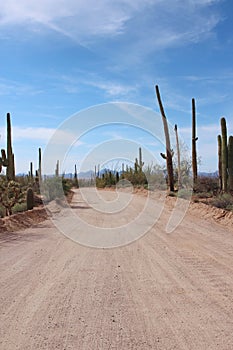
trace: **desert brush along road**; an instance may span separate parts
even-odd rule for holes
[[[233,350],[233,229],[219,224],[199,216],[196,209],[195,216],[190,208],[173,232],[167,234],[166,227],[175,199],[166,197],[163,209],[154,225],[141,237],[125,245],[109,249],[105,247],[96,248],[77,243],[60,232],[55,221],[50,218],[23,231],[0,234],[0,350],[54,349],[65,350],[107,350],[111,349],[124,350],[216,350]],[[96,210],[94,206],[96,200],[91,193],[87,193],[88,201],[76,190],[71,205],[72,212],[93,227],[106,228],[122,225],[127,228],[127,223],[136,219],[137,213],[145,204],[145,196],[133,194],[127,208],[109,214]],[[115,198],[115,191],[104,191],[99,192],[105,203]],[[156,210],[159,200],[156,196],[151,202]],[[50,209],[51,218],[56,211],[56,207]]]

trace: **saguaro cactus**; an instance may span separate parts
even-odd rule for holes
[[[30,162],[30,177],[32,181],[33,179],[33,164],[34,163]]]
[[[59,177],[59,160],[57,160],[55,172],[55,176],[58,177]]]
[[[228,161],[227,142],[227,132],[226,121],[224,117],[221,118],[221,123],[222,141],[222,188],[223,192],[227,192],[227,175]]]
[[[168,125],[167,120],[162,103],[161,99],[158,85],[156,85],[155,90],[156,88],[156,93],[159,105],[163,123],[165,136],[166,144],[166,156],[165,154],[161,154],[162,157],[166,159],[167,170],[168,176],[168,183],[170,191],[173,192],[174,190],[174,185],[173,166],[172,158],[173,156],[173,152],[171,149],[170,143],[170,139]]]
[[[222,190],[222,140],[221,135],[218,135],[217,139],[218,141],[218,165],[219,181],[219,188],[221,192]]]
[[[178,165],[177,163],[178,169],[178,188],[182,187],[181,186],[181,169],[180,152],[179,141],[177,125],[175,123],[174,132],[175,130],[176,140],[177,156],[177,161]]]
[[[14,159],[14,155],[12,149],[12,145],[11,128],[11,124],[10,113],[7,113],[7,157],[8,161],[7,172],[7,177],[8,181],[13,180],[15,180],[15,170]]]
[[[12,145],[11,128],[11,124],[10,113],[7,113],[7,155],[4,149],[1,150],[2,157],[0,159],[0,170],[2,170],[2,166],[6,167],[6,173],[7,179],[8,181],[15,180],[15,172],[14,155],[12,149]]]
[[[138,163],[139,167],[139,171],[142,172],[142,169],[144,165],[144,162],[142,160],[142,151],[140,146],[139,148],[139,165]]]
[[[233,136],[229,136],[228,147],[228,174],[229,180],[228,182],[229,186],[229,190],[232,191],[233,191]]]
[[[38,167],[38,173],[39,183],[41,183],[42,179],[42,175],[41,160],[41,148],[39,148],[38,152],[39,152]]]
[[[193,178],[193,185],[194,189],[197,182],[197,160],[196,143],[199,137],[196,137],[196,113],[195,100],[196,99],[192,98],[192,160]]]
[[[77,167],[75,163],[75,165],[74,180],[74,184],[77,189],[78,187],[78,182],[77,171]]]
[[[32,210],[34,206],[34,196],[32,188],[28,188],[27,190],[26,199],[27,206],[27,210]]]

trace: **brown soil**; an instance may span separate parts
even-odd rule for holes
[[[0,325],[0,349],[5,350],[49,350],[57,349],[62,350],[107,350],[111,349],[126,350],[217,350],[231,350],[233,342],[233,237],[232,223],[227,227],[218,224],[220,217],[203,204],[191,203],[189,212],[173,233],[167,234],[165,230],[167,220],[175,199],[168,196],[164,210],[155,226],[142,238],[127,246],[114,249],[93,249],[82,246],[66,238],[58,231],[49,219],[23,231],[0,234]],[[83,211],[86,218],[90,218],[100,225],[99,217],[94,217],[92,208]],[[76,191],[72,203],[77,203],[80,194]],[[138,203],[143,202],[143,196],[135,195]]]

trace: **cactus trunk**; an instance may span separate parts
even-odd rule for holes
[[[219,181],[219,188],[221,192],[222,190],[222,140],[221,135],[218,135],[218,165]]]
[[[34,196],[32,188],[28,188],[27,191],[26,199],[27,205],[27,210],[32,210],[34,206]]]
[[[7,178],[8,181],[15,180],[15,170],[14,159],[14,155],[12,149],[12,145],[11,128],[11,124],[10,113],[7,113],[7,157],[8,163],[6,172]]]
[[[142,172],[142,169],[144,165],[144,162],[142,160],[142,151],[140,146],[139,149],[139,171]]]
[[[75,163],[75,165],[74,180],[75,187],[78,188],[78,182],[77,171],[77,167]]]
[[[221,122],[222,140],[222,188],[223,192],[227,192],[227,170],[228,166],[227,164],[228,160],[227,149],[227,131],[226,122],[225,118],[221,118]]]
[[[42,179],[42,175],[41,160],[41,148],[39,148],[39,160],[38,164],[39,162],[38,167],[38,173],[39,183],[41,183]]]
[[[229,137],[228,146],[228,170],[229,182],[228,180],[229,186],[229,190],[232,191],[233,191],[233,136],[231,136]]]
[[[178,175],[178,189],[182,188],[181,187],[181,167],[180,154],[179,139],[178,134],[177,125],[175,125],[174,130],[175,130],[176,140],[177,155]]]
[[[57,160],[55,172],[55,176],[58,177],[59,177],[59,160]]]
[[[163,123],[165,136],[166,146],[166,161],[168,178],[168,182],[169,188],[171,192],[174,192],[174,184],[173,167],[173,163],[172,159],[173,153],[171,149],[170,143],[170,139],[168,125],[167,120],[162,103],[161,99],[158,85],[156,85],[155,90],[156,88],[156,93],[159,105]]]
[[[197,157],[196,146],[196,142],[198,139],[196,136],[196,113],[195,100],[193,97],[192,102],[192,160],[193,178],[193,186],[194,190],[197,183]]]
[[[32,181],[33,179],[33,164],[34,163],[30,162],[30,177]]]

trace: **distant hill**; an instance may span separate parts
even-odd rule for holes
[[[198,176],[205,177],[218,177],[218,171],[214,171],[216,172],[200,172],[199,171]]]

